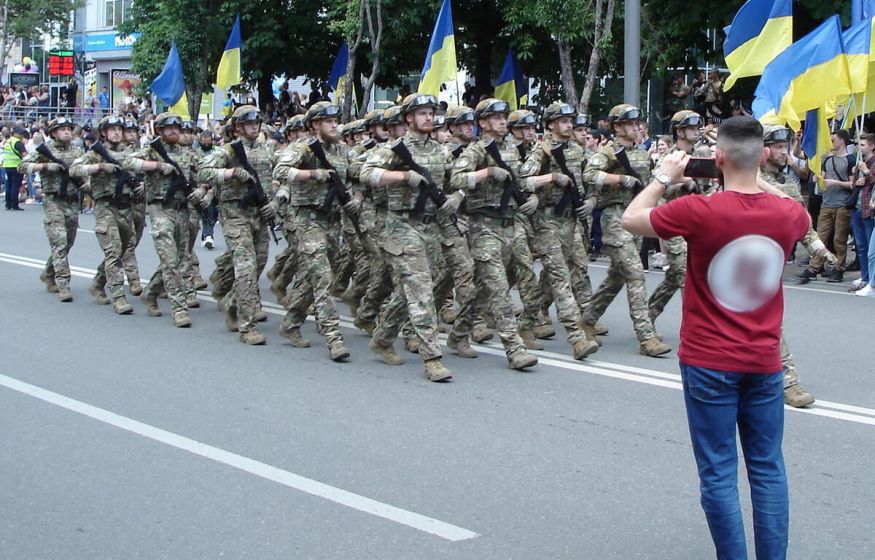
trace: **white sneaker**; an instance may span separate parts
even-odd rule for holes
[[[202,247],[204,247],[210,250],[212,250],[214,245],[213,237],[211,236],[207,236],[206,238],[202,240]]]
[[[858,290],[862,288],[864,283],[861,277],[853,282],[852,283],[853,288]]]
[[[875,297],[875,288],[870,284],[869,283],[854,293],[858,296],[869,297]]]

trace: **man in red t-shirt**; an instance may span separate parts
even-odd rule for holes
[[[696,196],[681,197],[656,209],[665,190],[681,182],[689,156],[679,152],[666,157],[649,185],[634,199],[623,216],[623,226],[633,234],[663,237],[681,236],[689,243],[679,356],[688,421],[701,484],[701,500],[719,559],[747,559],[747,554],[737,486],[736,425],[741,442],[751,487],[757,558],[780,559],[786,557],[789,517],[787,482],[781,447],[784,419],[780,349],[783,310],[782,283],[783,265],[796,242],[806,233],[810,219],[802,206],[757,177],[758,168],[769,154],[764,146],[762,125],[750,117],[731,117],[719,127],[715,162],[723,172],[725,190],[710,197]]]

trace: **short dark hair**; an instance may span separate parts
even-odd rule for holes
[[[842,139],[843,142],[846,146],[851,143],[850,135],[848,131],[844,129],[839,129],[832,133]]]
[[[718,138],[726,138],[731,140],[740,141],[757,138],[756,139],[762,140],[763,136],[763,127],[759,121],[749,116],[734,116],[724,121],[718,128]]]
[[[863,133],[860,137],[860,141],[865,141],[869,144],[873,146],[875,146],[875,134],[869,133]]]
[[[763,140],[763,128],[760,122],[750,116],[734,116],[723,122],[718,129],[717,147],[723,151],[728,162],[737,167],[747,169],[758,167],[761,158],[764,145]]]

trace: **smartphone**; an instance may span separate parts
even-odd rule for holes
[[[695,178],[710,178],[715,179],[721,176],[716,165],[715,159],[711,158],[691,158],[686,165],[684,172],[684,177]]]

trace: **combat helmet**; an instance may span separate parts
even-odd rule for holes
[[[308,109],[304,117],[305,125],[310,126],[313,121],[328,118],[339,118],[340,114],[340,107],[328,101],[322,101],[314,104]]]
[[[183,122],[183,118],[173,112],[162,112],[154,119],[154,128],[159,129],[168,126],[176,126],[181,127]]]
[[[116,115],[106,115],[99,120],[98,126],[98,130],[101,131],[106,128],[113,126],[118,126],[124,129],[125,127],[125,121],[122,116]]]
[[[610,111],[608,115],[608,123],[611,124],[626,122],[643,120],[643,114],[639,107],[625,103],[614,106]]]
[[[764,145],[768,145],[780,142],[789,142],[793,134],[791,130],[785,126],[772,124],[763,126],[763,141]]]
[[[703,125],[704,121],[699,113],[691,110],[682,110],[677,112],[671,117],[670,129],[673,133],[677,128],[690,127],[694,126],[698,127]]]
[[[66,126],[73,128],[75,123],[69,118],[64,116],[60,116],[51,120],[48,125],[47,132],[50,133],[54,130],[61,127]]]
[[[436,97],[430,94],[416,93],[412,93],[404,98],[401,105],[401,109],[402,117],[407,114],[419,108],[427,107],[437,111],[439,105]]]
[[[508,118],[508,127],[511,128],[529,126],[536,126],[537,122],[537,117],[533,112],[524,109],[513,111]]]
[[[446,115],[446,124],[449,125],[460,124],[466,122],[474,122],[474,110],[469,107],[462,105],[453,105],[448,108]]]
[[[232,115],[232,123],[235,124],[249,122],[262,122],[262,116],[260,111],[255,105],[242,105],[235,109]]]
[[[383,123],[388,126],[393,125],[403,124],[402,117],[402,107],[398,105],[387,108],[383,113]]]
[[[474,120],[487,117],[494,114],[503,114],[508,117],[510,110],[509,104],[505,101],[495,98],[487,98],[478,103],[473,113]]]
[[[569,104],[562,102],[553,102],[545,110],[543,116],[543,121],[546,123],[564,117],[575,117],[577,113],[576,109]]]

